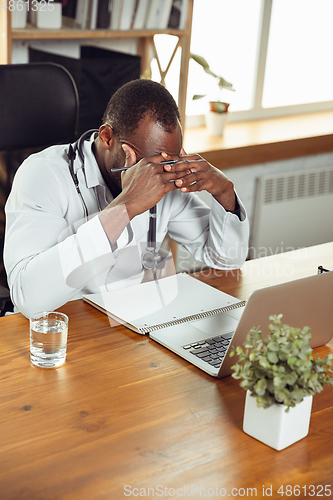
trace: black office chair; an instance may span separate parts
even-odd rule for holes
[[[0,151],[3,152],[0,159],[0,201],[1,205],[0,250],[1,254],[0,265],[3,274],[0,283],[6,286],[0,286],[0,317],[12,308],[3,267],[4,220],[4,203],[9,193],[15,172],[23,159],[33,152],[44,148],[52,144],[60,144],[74,141],[77,137],[79,104],[77,88],[71,74],[63,67],[53,63],[30,63],[22,64],[0,65]]]

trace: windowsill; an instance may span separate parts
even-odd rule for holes
[[[222,169],[273,161],[333,151],[333,111],[322,112],[277,118],[265,119],[242,122],[231,122],[226,125],[223,137],[214,137],[208,136],[205,127],[195,128],[186,128],[184,138],[184,148],[187,153],[198,153],[215,166]]]

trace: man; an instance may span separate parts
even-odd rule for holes
[[[166,235],[187,248],[196,259],[218,269],[233,269],[241,266],[246,257],[249,229],[245,210],[235,194],[232,183],[224,174],[197,155],[186,155],[182,145],[182,133],[177,105],[167,90],[160,84],[147,80],[135,80],[125,85],[114,94],[108,105],[99,131],[92,131],[82,143],[82,151],[76,151],[78,144],[54,146],[29,157],[18,170],[6,206],[6,234],[4,258],[12,299],[17,309],[28,317],[37,311],[56,309],[68,301],[89,293],[95,293],[140,283],[144,276],[142,256],[146,249],[149,224],[149,209],[156,205],[156,232],[157,250]],[[210,210],[194,193],[205,189],[213,196]]]

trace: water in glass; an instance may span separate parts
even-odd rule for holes
[[[45,316],[37,320],[31,321],[30,326],[30,358],[32,363],[37,366],[47,368],[55,368],[61,366],[66,360],[67,337],[68,327],[67,322],[56,316],[54,318]]]

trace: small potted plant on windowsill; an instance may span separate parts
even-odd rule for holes
[[[280,450],[305,437],[308,433],[313,395],[322,391],[324,385],[328,386],[333,385],[333,378],[329,375],[333,373],[332,366],[333,355],[329,354],[323,359],[313,357],[309,343],[311,339],[311,330],[307,327],[301,329],[282,324],[282,315],[268,317],[273,322],[269,326],[270,332],[264,337],[259,328],[252,328],[246,337],[244,344],[245,350],[239,346],[232,350],[230,356],[238,355],[238,361],[232,368],[234,372],[231,376],[236,379],[242,379],[240,385],[247,391],[245,405],[243,428],[244,432],[261,441],[275,449]]]
[[[233,84],[229,82],[222,77],[214,73],[210,68],[206,60],[201,56],[192,53],[191,57],[195,62],[201,66],[206,73],[212,76],[217,80],[218,92],[215,100],[209,100],[209,110],[206,114],[206,123],[207,129],[210,135],[222,136],[225,124],[226,124],[228,109],[230,104],[221,100],[221,92],[224,90],[235,91]],[[207,96],[195,94],[192,98],[194,100],[200,99]]]

